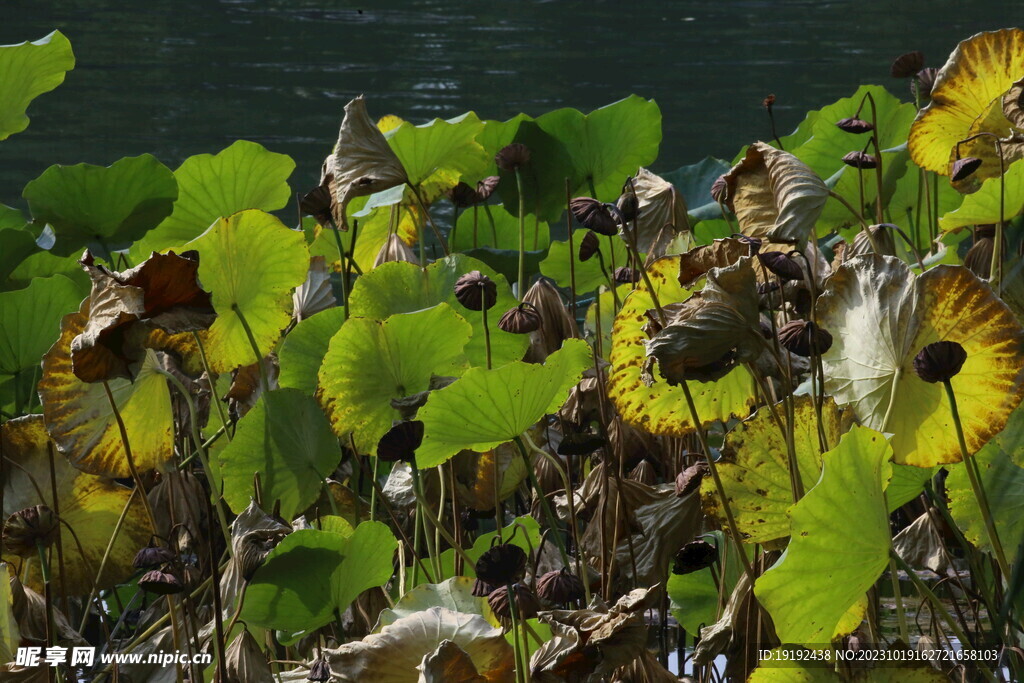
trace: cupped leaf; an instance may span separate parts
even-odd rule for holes
[[[388,144],[404,168],[410,183],[420,188],[421,196],[428,202],[438,197],[445,191],[453,187],[462,179],[473,181],[481,177],[489,161],[483,147],[474,140],[483,129],[483,123],[474,113],[470,112],[455,119],[448,120],[436,119],[427,124],[416,126],[408,122],[404,122],[386,135]]]
[[[556,411],[566,399],[570,390],[579,380],[584,370],[592,365],[591,349],[583,340],[569,339],[541,365],[516,361],[496,369],[472,368],[450,385],[433,393],[417,417],[424,422],[424,440],[416,454],[416,464],[421,468],[429,468],[445,462],[461,450],[468,449],[480,451],[492,448],[516,438],[545,415]]]
[[[834,344],[823,357],[827,389],[840,405],[851,405],[863,425],[893,434],[892,445],[897,463],[926,467],[960,461],[961,454],[943,384],[930,384],[917,377],[913,367],[914,356],[929,343],[946,340],[960,343],[968,355],[962,369],[951,381],[956,396],[968,451],[975,452],[1005,426],[1007,419],[1024,394],[1024,332],[1007,306],[965,267],[940,265],[916,277],[907,265],[894,257],[866,255],[845,262],[832,276],[817,305],[818,323],[833,335]]]
[[[51,485],[51,444],[42,416],[34,415],[6,421],[0,429],[3,458],[3,514],[5,519],[16,511],[42,503],[57,511],[65,527],[61,528],[63,563],[51,562],[51,580],[72,595],[87,595],[98,577],[97,587],[105,590],[133,574],[132,561],[137,550],[146,545],[151,533],[141,500],[132,490],[109,479],[83,473],[58,454],[52,456],[53,470],[57,500],[53,499]],[[28,585],[39,591],[44,590],[38,562],[32,562],[28,572]],[[125,516],[116,539],[105,557],[112,532],[123,512]],[[101,564],[105,560],[103,574],[98,576]]]
[[[486,208],[482,205],[467,208],[460,213],[456,228],[449,236],[449,246],[453,252],[474,248],[486,247],[511,250],[518,249],[519,231],[518,219],[500,206],[490,206]],[[548,223],[540,221],[535,216],[525,215],[525,249],[536,251],[547,248],[550,243],[550,231]]]
[[[218,220],[201,236],[186,246],[200,253],[199,277],[204,288],[212,293],[213,306],[219,315],[208,331],[206,344],[212,371],[222,373],[254,362],[254,352],[245,327],[247,323],[261,357],[270,352],[290,320],[291,290],[304,282],[309,261],[309,254],[302,233],[290,230],[275,217],[260,210],[246,210]]]
[[[645,284],[641,283],[625,300],[615,321],[612,333],[611,369],[609,377],[608,394],[622,417],[629,424],[652,434],[681,436],[693,430],[692,421],[682,386],[670,386],[658,373],[654,373],[653,384],[648,386],[641,377],[646,355],[647,334],[643,328],[648,321],[646,312],[654,309],[654,301]],[[704,424],[746,414],[754,398],[753,380],[745,368],[738,367],[716,382],[690,382],[690,388],[699,417]],[[649,278],[662,307],[688,299],[693,292],[679,285],[679,277],[682,260],[681,256],[668,256],[653,262],[648,269]]]
[[[253,496],[253,476],[258,472],[260,479],[261,499],[270,507],[280,506],[280,516],[291,520],[316,500],[327,477],[340,459],[338,441],[314,398],[297,389],[282,388],[263,394],[254,406],[239,423],[233,439],[219,456],[223,483],[223,495],[231,509],[237,513],[245,509]]]
[[[824,455],[821,479],[791,510],[791,541],[782,558],[756,581],[754,591],[758,599],[771,614],[778,636],[783,643],[818,646],[830,641],[844,616],[876,581],[887,564],[891,540],[884,496],[891,474],[892,449],[882,435],[868,428],[857,426],[847,433],[836,447]]]
[[[278,379],[279,386],[299,389],[311,395],[316,391],[318,372],[326,354],[332,337],[338,332],[345,319],[344,308],[332,308],[314,315],[300,322],[287,336],[279,353],[280,373]]]
[[[919,113],[910,130],[908,141],[911,157],[918,166],[941,175],[950,175],[950,156],[957,142],[967,138],[974,122],[986,115],[996,100],[1001,98],[1022,75],[1022,64],[1024,60],[1024,30],[1014,28],[979,33],[961,42],[938,73],[931,91],[931,103]]]
[[[996,438],[973,456],[979,470],[979,481],[987,499],[998,538],[1007,554],[1011,558],[1024,541],[1024,469],[1013,461],[1011,453]],[[968,476],[965,462],[951,467],[946,483],[951,515],[968,540],[974,545],[991,553],[993,548],[983,517]]]
[[[640,168],[630,183],[638,201],[638,212],[636,220],[636,236],[637,248],[651,258],[662,256],[673,239],[681,232],[689,232],[690,228],[685,199],[671,183],[645,168]],[[624,190],[624,196],[629,195],[628,186]]]
[[[393,315],[382,322],[367,318],[353,318],[344,323],[331,340],[319,374],[319,399],[337,435],[343,438],[351,435],[359,452],[375,454],[378,441],[401,416],[390,402],[430,389],[431,376],[451,376],[459,374],[465,362],[463,351],[471,335],[471,326],[446,304],[442,303],[428,309],[413,313]]]
[[[491,359],[492,367],[523,358],[529,341],[526,336],[507,333],[497,327],[497,321],[504,312],[517,304],[506,279],[478,260],[459,254],[454,254],[430,264],[424,271],[414,264],[403,262],[386,263],[357,279],[350,296],[351,316],[383,320],[392,315],[422,310],[443,302],[448,304],[472,325],[473,333],[464,353],[474,366],[486,366],[486,345],[481,314],[466,309],[458,302],[454,292],[455,282],[464,274],[476,270],[486,275],[496,283],[498,293],[496,305],[489,311],[488,327],[490,331]]]
[[[789,509],[794,502],[785,437],[767,410],[761,408],[755,415],[740,423],[727,437],[722,461],[718,464],[719,475],[741,536],[748,542],[777,547],[779,539],[786,539],[790,532]],[[802,396],[794,400],[793,443],[804,491],[809,490],[820,478],[822,457],[818,434],[818,424],[813,401],[810,397]],[[848,410],[845,415],[830,399],[822,408],[822,424],[828,445],[835,446],[852,420]],[[706,510],[717,518],[725,529],[727,522],[714,482],[706,477],[701,484],[701,492]]]
[[[145,154],[137,157],[126,157],[107,167],[82,164],[71,166],[53,165],[25,187],[23,194],[35,219],[52,225],[56,235],[53,253],[65,256],[87,245],[99,245],[101,254],[116,246],[124,246],[140,237],[170,215],[179,191],[172,172],[152,155]]]
[[[406,592],[393,608],[382,610],[373,631],[376,632],[400,619],[433,607],[440,607],[463,614],[475,614],[483,617],[494,626],[499,625],[485,597],[477,597],[472,594],[475,579],[465,576],[455,576],[437,584],[421,584]]]
[[[247,623],[294,633],[311,631],[334,620],[365,590],[385,584],[391,577],[397,542],[387,526],[379,522],[362,522],[348,535],[334,531],[302,530],[289,534],[269,554],[247,588],[242,617]]]
[[[589,292],[601,286],[612,286],[610,279],[614,273],[613,262],[616,267],[628,264],[629,252],[624,241],[617,236],[605,237],[600,235],[598,252],[585,261],[579,260],[579,248],[582,240],[589,231],[577,228],[573,232],[573,246],[571,254],[568,241],[553,241],[547,255],[540,263],[540,272],[555,281],[560,287],[569,288],[573,282],[570,262],[571,258],[575,272],[575,284],[577,292]]]
[[[171,214],[131,249],[132,261],[137,262],[149,256],[150,252],[179,246],[202,234],[218,219],[248,209],[271,211],[281,209],[292,199],[287,180],[296,166],[288,155],[271,152],[255,142],[239,140],[215,155],[202,154],[189,157],[173,173],[178,186],[178,195]]]
[[[54,31],[40,40],[11,45],[0,46],[0,141],[27,128],[29,120],[25,112],[31,101],[41,94],[51,91],[63,82],[66,72],[74,68],[75,59],[70,42],[60,31]]]
[[[946,232],[967,226],[998,223],[1001,219],[1007,221],[1024,212],[1024,162],[1012,164],[1001,178],[993,178],[986,180],[978,191],[963,198],[962,204],[943,214],[939,220],[939,227]],[[1001,211],[1001,192],[1003,204]]]

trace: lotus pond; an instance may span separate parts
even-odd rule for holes
[[[634,95],[587,113],[572,109],[492,121],[473,113],[419,124],[375,109],[372,94],[349,101],[314,188],[289,186],[294,161],[246,139],[169,168],[149,153],[107,165],[53,165],[22,189],[23,210],[0,205],[0,434],[5,582],[0,582],[0,661],[5,681],[446,681],[872,681],[1019,680],[1024,670],[1024,239],[1024,30],[1002,29],[967,37],[942,65],[905,53],[880,80],[807,114],[796,130],[761,141],[739,137],[732,162],[707,159],[660,176],[650,171],[662,143],[662,113],[655,99]],[[76,62],[69,39],[58,31],[36,41],[0,47],[0,142],[26,129],[31,100],[57,89]],[[146,658],[168,651],[182,656],[169,667]],[[76,648],[94,648],[88,663],[65,656]],[[763,104],[768,129],[776,131],[771,96]]]

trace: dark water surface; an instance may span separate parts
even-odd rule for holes
[[[0,44],[39,39],[56,27],[70,37],[78,63],[60,88],[39,98],[30,108],[31,127],[0,144],[0,202],[20,204],[21,187],[52,163],[110,163],[123,156],[151,152],[173,168],[190,154],[218,151],[240,137],[256,141],[296,159],[295,190],[313,185],[336,135],[344,103],[361,92],[367,95],[372,116],[394,113],[417,123],[474,110],[483,118],[506,118],[523,111],[534,116],[565,105],[588,111],[633,93],[656,98],[662,110],[664,138],[656,170],[667,171],[710,155],[731,158],[745,142],[770,136],[761,100],[769,93],[776,93],[780,134],[794,128],[805,112],[851,94],[860,83],[881,83],[908,100],[907,83],[889,78],[888,66],[897,53],[922,49],[929,65],[940,66],[958,41],[978,31],[1024,23],[1024,10],[1016,2],[931,0],[822,2],[817,0],[560,1],[450,2],[419,0],[400,2],[328,2],[324,0],[1,0]]]

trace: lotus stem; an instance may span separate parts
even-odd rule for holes
[[[345,319],[349,318],[349,304],[345,271],[347,259],[346,252],[342,242],[338,228],[334,225],[332,219],[332,230],[339,255],[340,277],[340,282],[343,301],[343,306],[345,313]]]
[[[491,212],[489,205],[486,203],[482,204],[482,205],[486,214],[488,218],[491,229],[493,244],[495,248],[497,248],[498,240],[496,229],[496,225]]]
[[[570,290],[571,292],[570,307],[573,321],[577,321],[577,300],[576,283],[575,262],[577,257],[573,242],[572,213],[570,209],[571,198],[571,191],[570,180],[566,176],[565,180],[566,200],[566,222],[569,253]]]
[[[518,203],[518,263],[517,290],[518,298],[521,302],[526,291],[525,272],[525,229],[524,218],[525,202],[523,194],[522,178],[520,169],[517,166],[514,171],[517,185]]]
[[[982,516],[988,537],[993,549],[996,560],[1006,582],[1012,575],[1008,565],[1003,547],[996,530],[988,500],[980,478],[980,472],[976,470],[977,464],[973,457],[968,451],[966,445],[956,399],[950,380],[943,380],[963,460],[975,498]]]
[[[91,604],[96,595],[98,586],[116,540],[123,526],[128,513],[131,507],[132,500],[139,490],[134,488],[129,492],[129,497],[115,525],[111,536],[108,542],[87,600],[83,603],[86,607]],[[89,611],[87,607],[83,611],[83,615],[82,620],[78,629],[79,633],[83,632],[87,623],[89,615]]]
[[[211,401],[214,405],[217,413],[229,442],[233,439],[233,436],[228,428],[228,422],[224,414],[220,399],[217,397],[215,377],[210,368],[204,344],[198,332],[193,331],[192,335],[197,344],[203,369],[207,376],[210,385],[211,393]]]
[[[879,254],[881,253],[869,226],[859,212],[854,209],[845,198],[829,188],[829,196],[838,201],[849,210],[849,211],[860,223],[872,247],[874,253]]]
[[[901,639],[906,643],[910,643],[907,621],[901,593],[896,565],[893,556],[897,553],[891,552],[889,559],[889,568],[897,615],[898,626]]]
[[[264,393],[270,392],[269,383],[266,369],[263,362],[263,357],[259,349],[254,336],[246,318],[237,303],[234,303],[230,306],[237,316],[245,332],[251,347],[253,351],[261,382],[261,387]]]
[[[525,446],[521,437],[517,435],[514,440],[524,463],[531,486],[540,500],[540,504],[562,558],[564,566],[568,567],[570,564],[564,541],[555,517],[545,494],[539,485],[531,462]]]
[[[482,301],[481,309],[482,325],[484,333],[486,366],[489,371],[492,367],[492,360],[491,343],[487,312],[488,310],[487,304],[485,296]]]
[[[960,159],[960,145],[984,136],[993,138],[999,160],[1000,168],[999,182],[1000,194],[999,202],[1000,210],[999,221],[996,225],[996,232],[990,269],[989,282],[994,282],[997,296],[1001,296],[1003,275],[1002,260],[1003,233],[1005,221],[1005,183],[1004,179],[1005,167],[1005,159],[1001,140],[996,134],[986,131],[982,131],[956,143],[955,158]]]
[[[410,182],[406,182],[425,217],[426,223],[428,224],[443,250],[445,256],[451,255],[446,241],[443,238],[436,226],[417,188]],[[419,236],[422,244],[422,236]]]
[[[516,595],[510,583],[506,585],[506,596],[508,600],[511,624],[511,629],[515,661],[516,681],[526,683],[526,670],[529,666],[524,663],[524,654],[521,647],[518,634],[518,611],[516,603]]]
[[[877,158],[877,162],[875,170],[877,188],[876,205],[876,223],[880,224],[884,222],[883,201],[883,157],[879,142],[879,123],[877,115],[875,100],[870,92],[865,93],[865,99],[869,102],[872,113],[872,120],[873,128],[871,132],[872,137],[871,140],[875,150]]]
[[[462,547],[452,536],[428,507],[424,506],[422,509],[428,520],[438,529],[445,540],[466,563],[473,566],[474,562]],[[415,463],[411,463],[410,466],[414,483],[414,491],[418,500],[425,500],[419,471]]]
[[[139,490],[153,533],[157,533],[157,524],[142,481],[134,460],[131,449],[126,429],[107,380],[103,380],[102,383],[111,409],[118,427],[128,466],[136,486]]]

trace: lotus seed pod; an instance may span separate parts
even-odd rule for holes
[[[594,232],[607,236],[617,235],[618,226],[615,218],[604,203],[589,197],[579,197],[571,200],[569,207],[572,214],[581,225]]]
[[[47,505],[36,505],[18,511],[9,516],[4,525],[2,536],[4,551],[24,558],[38,558],[38,546],[48,547],[56,541],[60,532],[58,518]]]
[[[519,143],[511,143],[500,150],[495,157],[495,163],[501,170],[511,172],[529,163],[531,156],[530,150],[526,145]]]
[[[403,461],[413,463],[415,458],[415,450],[421,445],[424,432],[423,422],[416,420],[396,422],[393,426],[379,441],[377,447],[377,457],[386,462],[392,462]]]
[[[562,604],[579,601],[585,597],[585,592],[583,583],[580,579],[565,568],[545,573],[537,581],[537,596],[548,603]]]
[[[133,560],[133,566],[137,569],[153,569],[168,563],[172,562],[176,559],[175,555],[169,548],[151,545],[147,547],[140,549]]]
[[[853,117],[848,117],[838,121],[835,125],[840,129],[846,132],[854,134],[861,134],[874,130],[874,125],[867,121]]]
[[[492,547],[482,554],[477,561],[475,568],[477,578],[493,586],[501,586],[519,581],[525,576],[527,558],[526,554],[520,547],[510,544],[500,544]]]
[[[461,276],[456,282],[454,289],[456,297],[461,304],[470,310],[481,311],[485,306],[488,310],[495,305],[497,298],[497,290],[495,282],[479,271],[474,270]]]
[[[138,586],[148,592],[163,595],[168,595],[182,592],[183,587],[180,581],[173,574],[159,570],[151,570],[142,576],[138,582]]]
[[[772,251],[774,252],[764,252],[758,254],[758,258],[762,265],[770,272],[776,275],[784,281],[794,280],[798,281],[804,278],[803,270],[798,262],[782,252]]]
[[[498,323],[498,327],[504,331],[515,334],[526,334],[540,329],[541,323],[541,319],[539,314],[533,306],[527,303],[521,303],[516,307],[511,309],[502,316]]]
[[[515,598],[516,612],[517,619],[521,620],[536,617],[541,607],[536,595],[521,583],[512,584],[512,591]],[[507,586],[502,586],[495,589],[488,597],[488,603],[494,612],[499,618],[507,620],[511,617]]]
[[[584,263],[595,255],[599,249],[599,240],[596,234],[592,231],[588,231],[581,241],[578,252],[579,260]]]
[[[702,540],[696,540],[688,543],[681,548],[675,556],[672,570],[672,574],[681,575],[691,573],[710,567],[718,560],[718,550],[714,545]]]
[[[778,338],[781,346],[797,356],[806,357],[823,354],[831,347],[833,340],[832,335],[818,326],[814,322],[805,320],[793,320],[780,327],[778,334]]]
[[[947,381],[959,373],[967,357],[966,351],[959,343],[952,341],[940,341],[926,345],[915,357],[913,363],[915,373],[923,380],[930,383],[943,382]]]
[[[852,151],[842,157],[843,162],[849,166],[863,170],[876,168],[879,162],[875,156],[862,151]]]
[[[919,72],[924,66],[924,57],[922,52],[918,51],[913,51],[898,56],[893,62],[891,66],[890,73],[893,78],[908,78],[913,76]]]

